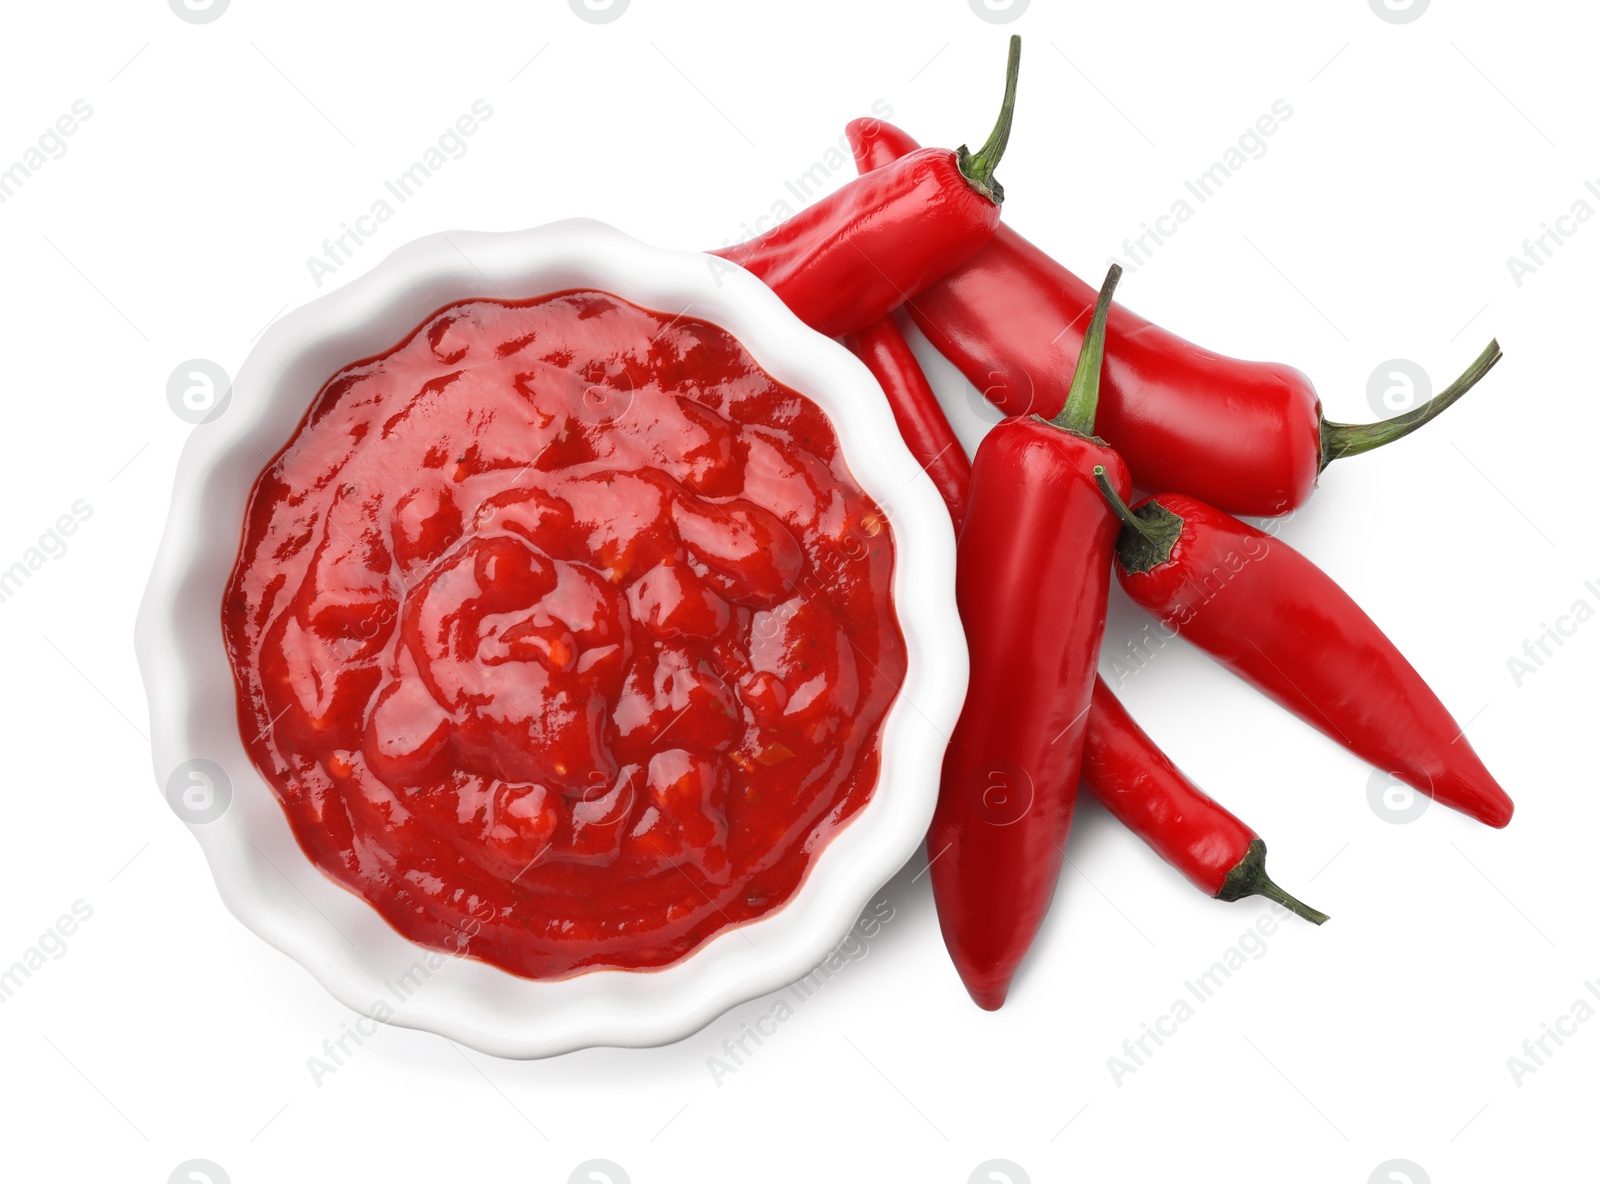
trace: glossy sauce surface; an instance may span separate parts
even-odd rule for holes
[[[308,855],[416,942],[477,957],[526,977],[559,977],[590,967],[654,968],[674,962],[719,931],[777,908],[791,896],[828,838],[867,800],[877,776],[879,728],[906,670],[889,592],[894,553],[886,517],[850,477],[830,422],[809,399],[773,381],[726,331],[702,321],[643,310],[602,292],[572,291],[527,302],[472,301],[444,308],[388,354],[348,366],[323,387],[294,436],[256,481],[221,619],[237,686],[241,735]]]

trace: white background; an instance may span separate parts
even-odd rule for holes
[[[1387,23],[1363,3],[1035,3],[1010,26],[984,22],[961,0],[772,5],[638,0],[613,24],[585,23],[561,0],[435,5],[236,1],[214,24],[184,23],[162,1],[9,5],[0,104],[0,169],[82,98],[94,113],[0,208],[6,407],[0,567],[10,566],[79,498],[93,514],[0,610],[9,777],[0,847],[0,966],[22,956],[76,900],[94,913],[0,1011],[5,1177],[165,1182],[179,1162],[204,1156],[237,1181],[473,1178],[563,1182],[580,1162],[603,1156],[638,1184],[654,1181],[910,1179],[959,1183],[996,1157],[1012,1178],[1367,1181],[1381,1162],[1410,1159],[1412,1184],[1590,1176],[1600,1022],[1585,1023],[1519,1085],[1506,1063],[1600,979],[1592,855],[1600,820],[1592,753],[1600,624],[1585,623],[1519,687],[1506,660],[1581,599],[1600,608],[1592,500],[1597,218],[1518,285],[1505,260],[1582,197],[1600,211],[1592,52],[1600,25],[1589,6],[1440,1],[1412,24]],[[993,119],[1007,32],[1026,42],[1016,131],[1003,167],[1008,220],[1090,279],[1280,98],[1293,117],[1120,288],[1119,299],[1193,339],[1238,355],[1292,361],[1316,380],[1331,419],[1369,419],[1368,376],[1387,358],[1416,360],[1440,387],[1497,334],[1508,357],[1479,390],[1415,440],[1337,466],[1283,535],[1341,580],[1427,675],[1520,805],[1510,829],[1496,833],[1437,806],[1400,825],[1369,804],[1369,769],[1177,642],[1120,688],[1132,711],[1187,770],[1268,838],[1275,877],[1334,916],[1320,931],[1291,921],[1135,1073],[1115,1081],[1106,1064],[1267,910],[1207,901],[1095,807],[1082,808],[1056,904],[1005,1009],[991,1016],[970,1005],[943,953],[920,860],[886,889],[893,916],[871,947],[728,1075],[708,1063],[774,1002],[752,1001],[675,1046],[503,1063],[418,1032],[385,1029],[318,1085],[306,1063],[353,1016],[222,909],[199,852],[152,782],[131,627],[187,427],[166,405],[168,374],[194,356],[235,371],[266,324],[320,291],[306,264],[479,98],[494,116],[325,286],[362,272],[409,238],[448,228],[506,229],[588,214],[663,246],[712,247],[742,236],[876,99],[924,143],[979,142]],[[1141,630],[1138,611],[1114,600],[1108,649]]]

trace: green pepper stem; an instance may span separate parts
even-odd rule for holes
[[[1270,879],[1265,870],[1266,845],[1258,838],[1251,841],[1244,856],[1228,874],[1216,898],[1225,901],[1236,901],[1248,895],[1260,895],[1285,907],[1298,916],[1319,926],[1329,920],[1328,916],[1291,896]]]
[[[997,121],[989,137],[976,153],[971,153],[964,144],[957,151],[958,168],[971,186],[997,205],[1003,201],[1004,189],[994,178],[994,172],[1007,146],[1012,126],[1020,62],[1020,36],[1012,35],[1009,42],[1004,98]]]
[[[1049,421],[1054,426],[1086,436],[1093,436],[1103,364],[1106,325],[1114,292],[1122,273],[1121,265],[1111,264],[1096,301],[1090,325],[1083,339],[1067,397],[1059,413]]]
[[[1469,368],[1446,389],[1416,408],[1387,420],[1368,424],[1346,424],[1323,420],[1320,425],[1320,472],[1335,460],[1369,451],[1408,435],[1435,418],[1471,389],[1503,356],[1497,341],[1492,340]]]
[[[1115,514],[1127,528],[1133,530],[1153,546],[1161,546],[1165,541],[1159,532],[1155,531],[1151,525],[1136,515],[1111,484],[1104,465],[1096,465],[1093,470],[1095,481]]]

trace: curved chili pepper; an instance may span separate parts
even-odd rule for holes
[[[1020,57],[1020,37],[1010,40],[1004,102],[993,132],[978,152],[918,149],[868,177],[860,177],[745,244],[709,252],[744,267],[770,286],[801,319],[825,335],[836,336],[860,330],[971,257],[989,240],[998,224],[1003,190],[993,175],[1010,135]]]
[[[1129,510],[1116,481],[1105,481],[1101,490],[1126,525],[1117,543],[1118,581],[1133,600],[1248,682],[1358,756],[1440,802],[1495,827],[1506,826],[1514,805],[1467,743],[1463,731],[1418,673],[1364,611],[1328,576],[1289,545],[1188,495],[1159,493]]]
[[[1119,531],[1116,517],[1097,490],[1094,471],[1106,471],[1117,488],[1132,487],[1125,464],[1093,433],[1106,319],[1120,268],[1113,266],[1100,294],[1069,398],[1058,418],[1010,417],[991,429],[974,458],[968,503],[958,544],[956,594],[972,662],[968,696],[947,748],[938,801],[928,836],[934,897],[946,946],[970,995],[984,1009],[998,1009],[1048,907],[1061,869],[1080,773],[1084,730],[1107,609],[1110,557]]]
[[[1379,447],[1418,429],[1457,401],[1498,359],[1486,353],[1453,385],[1413,410],[1377,424],[1342,424],[1324,420],[1314,387],[1303,373],[1287,365],[1234,359],[1200,348],[1117,306],[1108,327],[1107,358],[1098,430],[1120,450],[1140,487],[1187,491],[1231,513],[1262,516],[1283,514],[1304,504],[1330,462]],[[1004,224],[983,250],[906,305],[923,334],[1005,413],[1052,415],[1066,397],[1065,378],[1081,347],[1081,329],[1094,302],[1094,289]],[[919,150],[915,141],[902,131],[877,119],[857,119],[846,127],[859,168],[866,176]]]
[[[1186,777],[1129,714],[1103,680],[1096,677],[1087,719],[1080,782],[1123,824],[1209,896],[1229,902],[1257,894],[1279,902],[1303,918],[1321,925],[1328,917],[1285,892],[1265,873],[1266,844],[1245,824]],[[911,453],[925,468],[945,501],[959,532],[972,468],[922,370],[892,316],[845,342],[868,366],[884,390]]]
[[[922,370],[893,317],[887,316],[846,338],[843,343],[865,363],[886,393],[901,434],[914,457],[920,462],[947,505],[954,525],[959,532],[967,498],[971,465]]]
[[[1284,892],[1265,872],[1266,844],[1246,825],[1187,778],[1138,725],[1102,680],[1096,679],[1089,713],[1081,782],[1122,823],[1209,896],[1229,902],[1257,894],[1282,904],[1299,916],[1320,926],[1329,917]]]

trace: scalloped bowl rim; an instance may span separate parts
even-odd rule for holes
[[[490,1054],[529,1059],[596,1045],[649,1046],[686,1037],[731,1007],[794,982],[823,962],[877,892],[918,850],[934,808],[943,749],[966,693],[967,652],[954,600],[955,545],[947,510],[899,435],[883,393],[865,366],[842,346],[804,325],[761,280],[711,255],[651,247],[599,222],[579,218],[516,232],[446,232],[396,249],[370,272],[286,315],[267,329],[238,372],[221,415],[193,429],[179,459],[168,520],[136,623],[136,647],[149,701],[154,772],[162,790],[180,763],[202,757],[224,768],[232,800],[213,822],[189,822],[227,907],[252,931],[298,962],[347,1006],[390,1023],[431,1031]],[[675,964],[651,971],[593,970],[552,982],[524,979],[478,960],[433,952],[404,938],[361,898],[321,872],[299,848],[276,797],[249,760],[238,731],[233,680],[221,639],[220,604],[236,555],[248,494],[265,461],[281,448],[326,380],[348,363],[386,351],[447,303],[485,297],[521,299],[572,288],[602,289],[646,308],[708,320],[731,332],[771,375],[817,402],[833,422],[852,475],[888,513],[897,550],[892,589],[909,660],[905,680],[882,725],[880,777],[866,805],[832,837],[787,905],[715,936]]]

